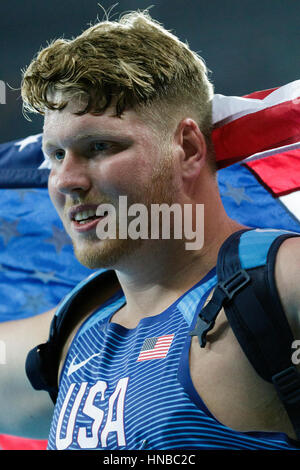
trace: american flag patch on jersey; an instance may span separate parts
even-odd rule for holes
[[[170,334],[172,335],[167,335],[158,337],[154,337],[145,339],[138,358],[137,361],[141,361],[154,359],[158,359],[165,358],[168,352],[174,338],[174,334]]]

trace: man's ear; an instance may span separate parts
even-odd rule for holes
[[[182,177],[184,180],[192,179],[198,176],[206,161],[207,148],[205,138],[203,134],[200,130],[196,122],[190,118],[186,118],[179,123],[176,132],[175,137],[177,145],[180,151],[179,154]]]

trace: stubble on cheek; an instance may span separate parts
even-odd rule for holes
[[[135,239],[128,238],[122,240],[118,236],[119,207],[117,202],[112,203],[111,199],[107,198],[103,198],[103,203],[110,203],[115,207],[117,219],[116,232],[116,238],[100,240],[97,235],[95,230],[89,235],[85,233],[83,237],[81,234],[73,234],[70,223],[67,216],[68,210],[67,205],[64,210],[65,228],[72,239],[75,255],[79,262],[90,269],[94,269],[109,268],[113,269],[117,266],[119,261],[131,256],[138,251],[142,244],[147,243],[148,240],[139,238]],[[169,157],[160,161],[158,165],[154,169],[147,185],[137,184],[133,192],[127,198],[128,207],[132,204],[139,203],[145,205],[148,210],[148,238],[151,238],[151,221],[150,217],[152,204],[173,204],[176,199],[176,190],[174,183],[172,161]],[[132,217],[127,217],[127,229]]]

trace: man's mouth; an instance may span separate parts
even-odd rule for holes
[[[69,218],[72,222],[73,226],[77,231],[81,231],[80,229],[85,230],[83,229],[89,230],[93,228],[97,225],[98,221],[107,215],[105,212],[103,216],[97,216],[96,213],[98,205],[94,205],[90,204],[91,205],[81,205],[70,209],[69,214]]]
[[[84,224],[90,221],[101,218],[98,216],[96,216],[96,210],[92,209],[84,211],[78,212],[77,212],[74,217],[73,220],[80,224]]]

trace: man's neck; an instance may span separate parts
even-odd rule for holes
[[[126,305],[114,315],[112,321],[129,328],[135,327],[141,318],[157,315],[178,299],[184,293],[208,274],[216,264],[219,249],[226,238],[236,231],[245,227],[227,218],[223,222],[222,229],[210,234],[206,233],[204,246],[198,251],[187,251],[182,244],[168,241],[153,244],[152,249],[148,246],[144,247],[132,257],[131,261],[115,271],[126,298]]]

